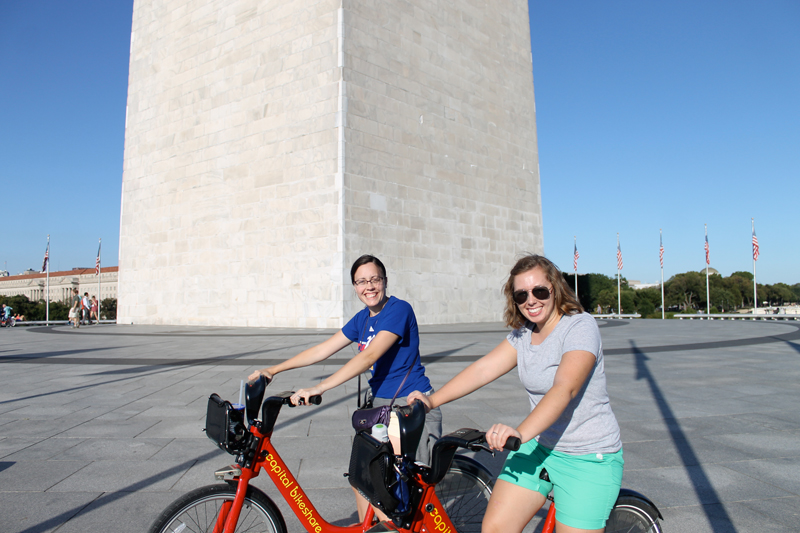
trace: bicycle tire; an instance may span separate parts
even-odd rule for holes
[[[649,503],[644,500],[633,496],[625,495],[619,497],[614,506],[606,523],[605,533],[663,533],[659,521],[659,514]]]
[[[227,501],[232,501],[236,492],[235,486],[222,484],[201,487],[186,494],[169,505],[150,526],[149,533],[204,533],[213,531],[222,504]],[[249,486],[235,532],[260,533],[286,533],[286,526],[283,518],[273,502],[259,490]]]
[[[458,533],[480,533],[482,522],[493,487],[493,477],[490,471],[479,462],[469,457],[456,455],[450,467],[442,480],[435,487],[436,494]]]

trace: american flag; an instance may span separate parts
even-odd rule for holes
[[[623,267],[623,262],[621,250],[619,243],[618,242],[617,257],[617,269],[622,271]]]
[[[45,253],[42,267],[41,272],[46,272],[49,260],[49,239]]]
[[[100,274],[100,256],[101,244],[99,244],[98,248],[98,252],[97,254],[95,268],[96,272],[96,276]]]
[[[760,254],[758,241],[754,228],[753,230],[752,238],[753,254],[753,261],[757,261]]]
[[[707,265],[710,265],[709,249],[709,245],[707,235],[706,233],[705,239],[705,243],[704,247],[705,251],[705,256]]]
[[[660,236],[660,246],[659,251],[660,265],[663,270],[663,262],[664,250],[663,243],[661,235]]]
[[[578,263],[579,255],[576,244],[575,242],[574,253],[574,271],[577,272]]]

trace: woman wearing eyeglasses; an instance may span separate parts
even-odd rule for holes
[[[510,436],[517,436],[523,443],[519,451],[510,453],[494,488],[483,522],[482,532],[520,532],[544,504],[547,494],[552,490],[556,499],[556,533],[591,532],[602,533],[620,488],[623,463],[619,426],[609,404],[600,334],[594,318],[584,311],[558,269],[550,260],[538,255],[529,255],[519,260],[511,270],[504,288],[506,298],[505,323],[514,330],[491,352],[472,364],[430,396],[414,392],[407,397],[409,402],[420,400],[429,408],[434,408],[467,395],[517,367],[521,382],[529,394],[532,411],[516,428],[496,422],[486,433],[487,444],[499,451]],[[548,472],[549,481],[539,478],[543,467]]]
[[[263,374],[269,379],[283,371],[307,366],[324,361],[353,342],[357,343],[359,353],[333,374],[315,386],[297,390],[291,400],[296,406],[302,398],[307,405],[309,396],[319,395],[346,382],[371,368],[372,374],[369,383],[374,407],[388,405],[396,394],[395,404],[403,405],[409,392],[418,391],[429,394],[434,392],[420,360],[418,327],[413,309],[407,302],[386,294],[387,284],[386,268],[379,259],[370,255],[362,255],[351,266],[351,280],[357,296],[365,306],[341,330],[325,341],[279,364],[253,372],[248,379],[253,381]],[[437,408],[426,415],[425,429],[417,453],[417,461],[429,463],[429,448],[441,435],[441,413]],[[362,521],[369,503],[356,492],[359,517]],[[390,423],[389,433],[395,447],[400,442],[396,424]]]

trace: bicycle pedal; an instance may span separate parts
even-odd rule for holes
[[[214,474],[216,480],[221,481],[228,481],[233,480],[241,475],[242,471],[240,465],[231,465],[218,470]]]

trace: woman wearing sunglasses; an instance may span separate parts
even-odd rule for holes
[[[600,334],[594,318],[583,310],[558,268],[544,256],[530,255],[519,260],[511,270],[503,291],[506,297],[505,324],[514,330],[491,352],[472,364],[430,396],[415,392],[408,395],[408,401],[421,400],[429,408],[434,408],[467,395],[517,367],[521,381],[529,395],[532,411],[516,428],[496,422],[486,433],[487,444],[499,451],[510,436],[517,436],[523,443],[519,451],[510,453],[494,488],[483,522],[483,532],[520,532],[544,504],[551,489],[556,500],[556,533],[591,532],[602,533],[620,488],[623,463],[619,426],[609,404]],[[542,469],[546,469],[549,480],[541,480]]]
[[[304,367],[324,361],[353,342],[358,344],[358,353],[338,370],[315,386],[297,390],[291,399],[296,406],[302,399],[307,406],[310,395],[320,395],[371,369],[373,374],[369,381],[372,402],[375,407],[389,405],[396,395],[395,403],[401,405],[410,391],[434,392],[421,364],[419,348],[419,333],[415,315],[410,304],[386,293],[387,287],[386,269],[379,259],[371,255],[362,255],[351,266],[351,279],[356,295],[365,306],[339,331],[322,343],[310,348],[279,364],[253,372],[248,378],[251,382],[263,375],[271,380],[275,374],[291,369]],[[428,463],[430,448],[442,433],[441,412],[437,409],[427,413],[424,432],[417,453],[417,460]],[[393,412],[388,431],[394,447],[399,450],[399,431],[396,417]],[[365,498],[356,492],[359,520],[363,520],[369,504]]]

